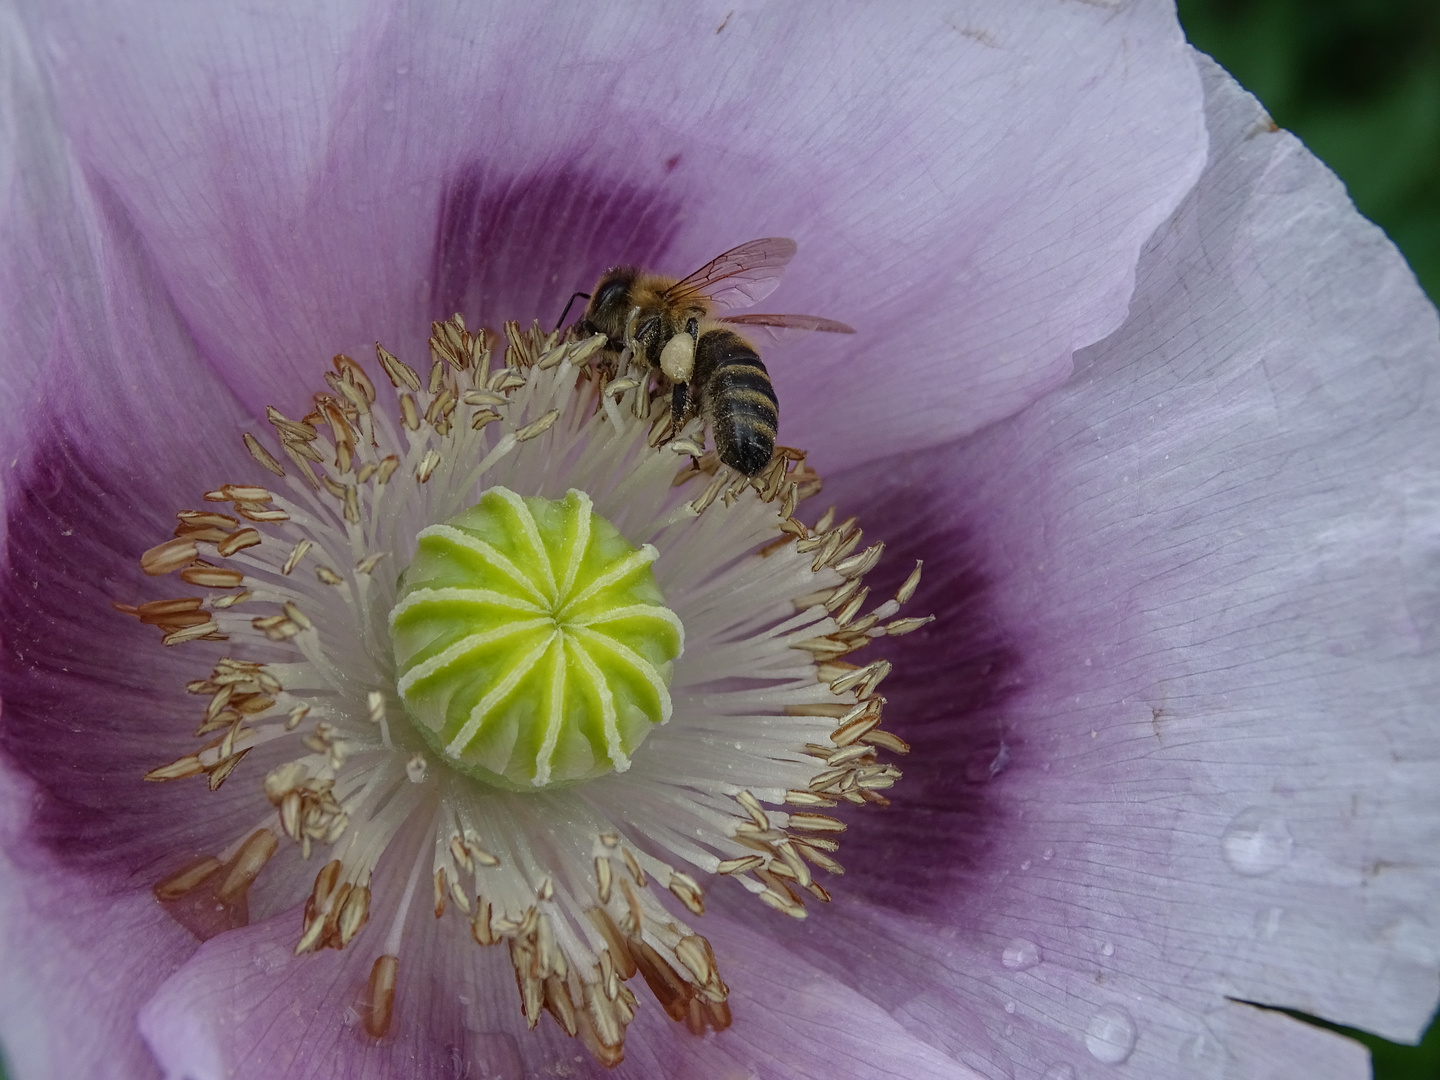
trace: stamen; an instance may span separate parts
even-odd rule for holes
[[[394,1002],[398,972],[399,958],[394,955],[386,954],[377,958],[372,967],[366,990],[365,1002],[366,1006],[363,1019],[365,1030],[373,1038],[383,1038],[388,1034],[393,1018]]]
[[[162,901],[177,899],[201,885],[223,866],[219,859],[212,857],[206,857],[159,881],[154,887],[155,896]]]
[[[143,554],[140,561],[141,568],[147,574],[153,576],[161,576],[187,566],[198,557],[198,551],[193,540],[185,537],[180,537],[160,544],[150,549]]]

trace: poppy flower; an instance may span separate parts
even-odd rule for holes
[[[1257,1005],[1285,1006],[1413,1039],[1435,1004],[1433,727],[1435,314],[1394,249],[1350,208],[1338,183],[1212,64],[1190,52],[1165,6],[773,7],[655,5],[568,12],[493,5],[480,12],[341,5],[303,12],[51,6],[6,17],[3,321],[8,330],[3,661],[0,1034],[16,1076],[1048,1076],[1365,1075],[1362,1049]],[[549,333],[569,297],[618,263],[681,277],[737,244],[768,235],[797,241],[775,303],[849,324],[857,333],[738,339],[764,355],[780,408],[776,455],[753,471],[705,450],[742,400],[695,368],[705,414],[682,423],[631,334]]]

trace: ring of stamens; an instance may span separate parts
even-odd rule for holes
[[[459,913],[479,945],[506,944],[529,1025],[545,1012],[607,1065],[617,1064],[638,1000],[626,982],[638,972],[668,1015],[697,1032],[730,1024],[726,989],[710,944],[660,901],[664,891],[696,917],[705,911],[701,879],[729,877],[771,907],[800,919],[806,898],[830,899],[813,870],[835,874],[840,821],[822,812],[841,804],[881,804],[900,772],[880,756],[908,748],[881,727],[886,660],[857,666],[844,658],[878,636],[906,634],[929,620],[894,618],[918,585],[919,565],[895,597],[867,612],[864,579],[883,547],[864,547],[854,518],[836,524],[832,510],[809,528],[795,517],[798,502],[820,488],[802,453],[781,447],[755,478],[729,474],[699,443],[699,430],[670,431],[666,394],[647,373],[597,364],[604,338],[562,340],[506,323],[504,362],[492,366],[493,332],[468,332],[459,316],[433,327],[427,377],[377,345],[377,361],[394,392],[387,402],[361,364],[339,355],[310,413],[296,421],[269,410],[281,457],[248,433],[244,443],[272,482],[224,484],[204,494],[209,508],[180,511],[175,535],[141,556],[147,575],[178,575],[192,594],[118,608],[161,630],[164,645],[213,642],[209,671],[186,686],[203,699],[196,751],[146,774],[154,782],[204,776],[213,790],[239,771],[263,788],[254,822],[227,849],[177,867],[154,890],[175,916],[204,936],[247,921],[247,888],[266,867],[298,880],[299,861],[322,855],[305,899],[296,951],[363,946],[376,954],[364,997],[364,1031],[378,1039],[390,1030],[407,910],[427,875],[436,917]],[[451,767],[403,721],[386,618],[396,599],[395,580],[425,527],[448,519],[499,485],[529,496],[583,490],[633,545],[655,544],[655,575],[688,635],[671,684],[674,717],[635,754],[632,769],[560,790],[519,794],[486,787]],[[433,853],[392,853],[399,866],[415,865],[404,888],[371,892],[376,864],[420,823],[434,839]],[[535,822],[555,823],[542,847],[526,842]]]

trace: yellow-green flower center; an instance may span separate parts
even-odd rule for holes
[[[594,513],[589,496],[573,489],[560,501],[521,496],[498,486],[457,517],[419,532],[417,554],[405,572],[390,620],[399,692],[413,723],[434,749],[458,769],[500,786],[524,791],[628,769],[629,757],[655,725],[670,718],[670,665],[683,649],[683,627],[665,603],[650,567],[658,552],[650,544],[636,549],[606,519]]]

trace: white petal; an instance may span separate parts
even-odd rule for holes
[[[1290,1007],[1401,1040],[1418,1038],[1436,1005],[1440,944],[1440,722],[1440,340],[1435,313],[1391,243],[1354,212],[1336,179],[1217,68],[1206,65],[1213,160],[1204,178],[1143,256],[1130,322],[1111,339],[1084,353],[1073,381],[1020,416],[942,452],[888,463],[827,487],[846,509],[906,523],[892,553],[928,561],[916,607],[937,609],[942,619],[896,649],[897,667],[886,685],[898,732],[914,745],[890,817],[858,820],[846,836],[846,883],[894,910],[869,921],[914,952],[892,984],[866,990],[920,1016],[930,994],[968,1003],[992,1060],[1038,1067],[1085,1048],[1097,1011],[1124,1007],[1137,1028],[1131,1063],[1149,1077],[1211,1075],[1181,1056],[1226,998]],[[1306,1076],[1353,1076],[1356,1062],[1338,1057]],[[1034,944],[1042,961],[1004,961],[1019,939]],[[949,973],[934,986],[923,975],[936,953]],[[923,830],[903,811],[923,808]]]

